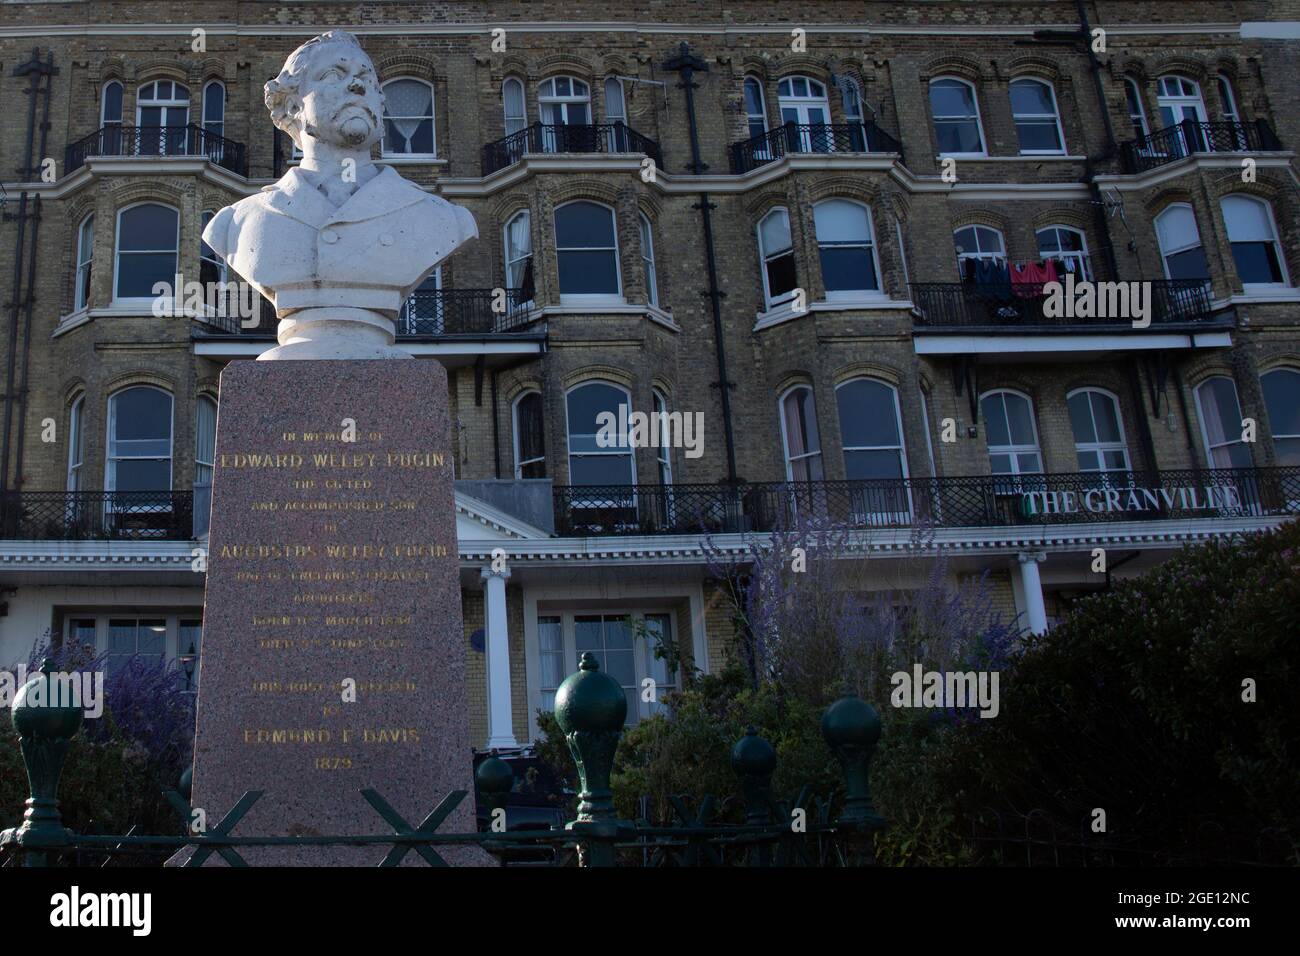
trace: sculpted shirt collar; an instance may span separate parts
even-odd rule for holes
[[[379,174],[355,191],[342,206],[336,207],[310,183],[298,167],[291,168],[277,183],[264,188],[260,198],[264,204],[279,213],[318,229],[333,223],[363,221],[379,217],[426,199],[429,195],[400,176],[392,167],[382,166]]]

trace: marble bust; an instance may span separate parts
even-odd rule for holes
[[[470,211],[429,193],[371,160],[371,147],[382,137],[384,100],[372,62],[352,34],[335,30],[307,41],[290,54],[278,76],[265,84],[264,99],[276,126],[285,131],[302,150],[302,163],[259,193],[218,211],[204,230],[203,239],[237,274],[276,304],[279,346],[261,355],[260,359],[348,359],[409,358],[409,354],[394,346],[394,320],[406,296],[458,247],[478,234]]]

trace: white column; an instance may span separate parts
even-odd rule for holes
[[[510,575],[509,569],[497,571],[488,566],[480,571],[485,590],[485,642],[489,729],[488,748],[509,748],[518,746],[512,727],[511,685],[506,594],[506,581]]]
[[[1025,603],[1028,630],[1035,634],[1043,634],[1047,629],[1047,619],[1040,574],[1038,565],[1045,559],[1045,552],[1022,552],[1018,554],[1019,580]]]

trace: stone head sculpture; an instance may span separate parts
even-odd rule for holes
[[[374,66],[353,35],[334,30],[304,43],[289,55],[279,75],[265,84],[265,101],[275,125],[286,132],[303,151],[302,162],[260,193],[220,210],[204,230],[204,240],[237,274],[274,302],[279,320],[278,347],[262,355],[262,359],[407,358],[409,354],[394,347],[394,320],[406,296],[460,245],[478,235],[472,214],[414,186],[390,167],[379,167],[370,158],[371,147],[383,136],[383,97]]]

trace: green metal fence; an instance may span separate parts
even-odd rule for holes
[[[872,862],[872,836],[886,824],[871,802],[868,771],[882,727],[876,710],[856,697],[844,697],[825,709],[822,734],[841,765],[847,798],[834,815],[830,800],[815,797],[807,786],[791,800],[778,799],[772,792],[776,750],[752,729],[732,748],[731,763],[740,780],[745,812],[744,823],[718,822],[714,815],[719,805],[715,798],[671,798],[676,823],[668,827],[621,819],[614,808],[611,775],[628,703],[620,685],[600,670],[592,654],[584,654],[578,671],[568,677],[556,694],[556,717],[577,767],[580,787],[577,817],[563,826],[545,830],[461,833],[441,832],[439,827],[469,794],[462,789],[448,794],[417,826],[404,819],[376,789],[366,788],[358,795],[376,812],[375,833],[326,836],[236,835],[237,824],[266,793],[248,790],[216,825],[196,834],[189,829],[194,810],[176,790],[165,795],[183,821],[176,834],[82,834],[63,827],[57,801],[58,785],[71,740],[82,726],[82,711],[74,706],[49,706],[54,665],[49,658],[14,698],[12,714],[30,784],[22,824],[0,832],[0,866],[47,866],[83,860],[86,854],[113,862],[193,848],[184,866],[200,866],[215,855],[233,867],[249,865],[241,850],[252,847],[388,846],[380,866],[397,866],[412,852],[432,866],[447,865],[437,849],[469,844],[479,846],[504,866],[516,861],[578,866],[781,866],[858,865]],[[479,764],[475,780],[491,810],[504,809],[513,784],[513,772],[495,755]]]

